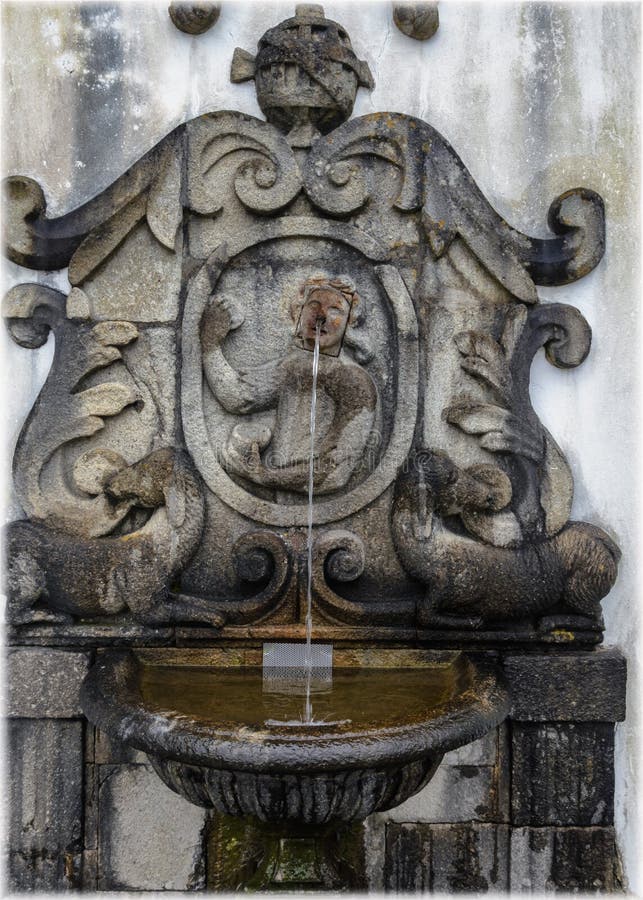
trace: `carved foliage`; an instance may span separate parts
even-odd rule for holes
[[[330,110],[303,120],[291,95],[282,117],[275,105],[287,87],[286,66],[298,66],[315,81],[311,104],[335,65],[350,57],[351,94],[368,73],[350,50],[323,45],[326,69],[313,72],[316,55],[305,43],[308,25],[299,12],[291,48],[284,29],[268,33],[257,59],[237,57],[237,80],[258,74],[273,121],[294,128],[287,138],[271,125],[240,113],[220,112],[200,117],[170,134],[107,190],[61,219],[47,219],[43,192],[30,178],[8,178],[8,256],[19,264],[47,268],[69,265],[70,297],[37,285],[19,285],[5,297],[5,313],[12,335],[21,346],[39,347],[54,330],[57,347],[51,374],[24,428],[15,455],[16,492],[29,521],[14,525],[13,612],[19,617],[44,598],[58,614],[97,615],[130,609],[141,621],[243,624],[269,620],[296,594],[298,539],[285,532],[307,524],[302,483],[287,481],[282,462],[268,459],[278,448],[279,427],[262,414],[296,407],[301,397],[286,378],[271,407],[260,402],[268,387],[233,367],[222,348],[212,365],[208,334],[226,302],[217,295],[227,272],[264,265],[268,245],[277,268],[307,253],[328,280],[358,277],[335,268],[345,258],[366,267],[390,342],[369,371],[356,372],[372,352],[365,337],[347,327],[342,359],[324,362],[328,397],[322,413],[345,406],[364,388],[366,400],[347,416],[357,457],[364,455],[372,431],[380,441],[370,469],[352,464],[341,477],[317,485],[313,587],[316,606],[327,622],[368,626],[443,628],[537,616],[548,610],[600,620],[598,602],[615,578],[618,549],[600,529],[569,522],[573,479],[560,450],[536,416],[529,399],[529,367],[539,347],[560,368],[580,365],[589,351],[591,332],[580,312],[559,304],[539,305],[535,284],[563,284],[592,270],[604,252],[604,215],[601,199],[587,188],[571,190],[555,200],[549,214],[550,238],[534,239],[509,226],[488,203],[454,150],[429,124],[397,113],[377,113],[354,120],[315,140],[314,125],[345,117],[352,103],[333,96]],[[175,249],[186,206],[185,301],[181,330],[181,419],[193,465],[173,443],[174,399],[157,387],[144,352],[134,353],[148,336],[130,321],[92,322],[88,283],[143,221],[164,253]],[[169,585],[191,558],[204,535],[204,489],[216,495],[247,530],[230,548],[238,589],[224,600],[172,593]],[[360,578],[372,552],[350,520],[393,492],[390,527],[397,555],[410,583],[407,596],[360,597]],[[248,295],[232,278],[236,305],[228,310],[231,349],[251,339]],[[148,444],[128,458],[108,440],[120,422],[136,414]],[[454,373],[435,375],[433,333],[450,316],[454,324],[445,339]],[[234,378],[253,390],[235,406],[229,388]],[[276,320],[287,299],[264,295]],[[230,426],[230,415],[246,416],[252,407],[260,419]],[[437,410],[440,437],[427,426],[427,409]],[[344,445],[338,437],[326,456],[336,462]],[[255,478],[246,467],[253,458],[261,467]],[[79,552],[92,563],[79,575]],[[104,431],[105,443],[88,442]]]
[[[463,521],[470,532],[489,542],[502,546],[513,546],[524,540],[555,534],[567,522],[571,508],[573,486],[571,473],[556,443],[537,418],[529,399],[529,370],[535,352],[543,345],[551,362],[562,367],[571,367],[581,363],[589,351],[591,332],[582,315],[574,308],[553,304],[529,309],[522,305],[511,306],[506,315],[503,331],[499,341],[482,332],[461,332],[454,336],[464,372],[484,386],[488,395],[488,403],[466,399],[467,378],[463,379],[464,398],[457,398],[444,410],[447,421],[475,438],[481,447],[505,460],[518,460],[519,466],[509,466],[515,494],[531,487],[542,516],[525,520],[518,509],[512,510],[507,508],[489,513],[470,511],[462,515]]]
[[[51,373],[20,435],[14,460],[14,474],[18,500],[29,517],[70,533],[90,537],[102,535],[116,527],[130,509],[127,504],[112,506],[103,492],[104,479],[127,463],[112,451],[94,451],[77,457],[71,478],[57,457],[73,442],[89,437],[105,427],[106,419],[116,416],[140,398],[133,387],[117,380],[87,385],[89,377],[122,359],[121,348],[138,338],[137,328],[128,322],[102,322],[92,327],[80,326],[65,318],[65,296],[60,292],[38,285],[18,285],[6,295],[3,311],[14,339],[23,346],[34,348],[44,343],[51,328],[55,332],[56,348]]]

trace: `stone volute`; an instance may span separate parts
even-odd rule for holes
[[[18,175],[5,179],[6,253],[17,264],[38,270],[68,267],[69,293],[34,283],[19,284],[4,296],[3,313],[12,338],[24,348],[41,347],[53,331],[57,350],[46,382],[22,429],[14,457],[15,488],[24,516],[7,527],[9,615],[12,629],[83,635],[139,636],[143,650],[102,653],[82,689],[85,714],[107,732],[145,752],[165,782],[191,800],[233,815],[313,827],[349,821],[397,804],[427,783],[444,752],[480,736],[505,718],[511,702],[494,656],[504,648],[589,647],[602,639],[601,602],[616,581],[619,549],[601,527],[570,520],[574,487],[570,465],[529,401],[530,363],[542,348],[550,364],[564,369],[581,365],[590,351],[591,329],[580,311],[562,302],[540,302],[537,287],[569,284],[591,272],[604,255],[605,224],[602,198],[580,186],[551,201],[547,237],[532,237],[505,221],[487,201],[453,147],[428,122],[392,111],[351,118],[357,90],[374,84],[343,26],[327,19],[321,6],[303,5],[259,39],[256,56],[237,48],[232,59],[231,82],[254,81],[264,120],[235,111],[212,111],[175,128],[106,190],[61,217],[48,217],[46,197],[36,180]],[[264,722],[221,721],[154,700],[154,678],[177,666],[189,699],[200,668],[230,672],[239,653],[256,670],[260,643],[306,637],[306,583],[310,584],[315,637],[347,652],[343,668],[448,671],[449,688],[431,707],[395,723],[273,733]],[[320,337],[310,554],[307,550],[312,353],[316,327]],[[195,649],[193,658],[144,647],[163,632]],[[374,665],[380,646],[430,655]],[[330,863],[317,882],[339,885],[342,871]]]

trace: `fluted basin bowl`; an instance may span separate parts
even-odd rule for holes
[[[361,820],[376,811],[395,807],[427,784],[445,752],[476,739],[503,720],[508,711],[508,697],[500,675],[489,660],[473,661],[461,652],[390,649],[335,649],[331,689],[313,693],[313,724],[299,722],[303,697],[268,689],[261,672],[261,649],[164,649],[104,652],[87,675],[80,698],[87,718],[112,736],[146,753],[163,782],[189,801],[234,816],[252,816],[264,822],[295,822],[308,825]]]

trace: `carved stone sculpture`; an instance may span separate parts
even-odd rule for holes
[[[202,34],[211,28],[218,20],[221,10],[220,4],[209,2],[187,2],[180,0],[175,0],[169,5],[168,10],[171,20],[179,30],[192,35]]]
[[[405,2],[393,4],[393,17],[396,25],[402,33],[416,40],[428,40],[437,32],[439,25],[439,15],[437,2],[422,2],[416,3]]]
[[[578,187],[551,203],[548,238],[531,238],[512,227],[489,205],[450,144],[427,123],[399,113],[375,113],[349,121],[358,87],[372,87],[372,77],[341,26],[325,19],[321,7],[307,6],[260,38],[257,57],[238,49],[232,62],[232,81],[254,80],[266,122],[238,112],[212,112],[175,129],[106,191],[60,218],[48,218],[42,190],[33,179],[16,176],[5,181],[7,256],[35,270],[68,267],[70,295],[32,284],[18,285],[5,296],[4,313],[12,337],[24,347],[39,347],[53,329],[57,348],[50,375],[21,433],[15,457],[15,486],[26,518],[9,526],[10,618],[15,625],[40,619],[130,617],[146,623],[201,623],[232,637],[247,624],[302,635],[312,346],[316,319],[323,318],[314,489],[313,603],[316,623],[328,633],[445,641],[556,641],[562,632],[579,642],[601,640],[600,602],[615,581],[619,550],[599,527],[569,521],[573,490],[570,466],[529,403],[531,360],[542,347],[553,366],[580,366],[590,350],[591,330],[578,309],[538,299],[537,285],[562,285],[582,277],[600,262],[604,249],[604,210],[598,194]]]

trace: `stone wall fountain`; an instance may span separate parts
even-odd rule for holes
[[[533,411],[529,395],[530,366],[540,348],[558,368],[579,366],[590,351],[591,329],[577,308],[539,300],[536,285],[564,285],[588,274],[602,259],[605,233],[603,202],[594,191],[575,187],[551,202],[548,237],[533,238],[515,229],[492,209],[451,145],[425,121],[390,111],[350,119],[357,91],[374,86],[368,65],[357,58],[347,32],[315,6],[298,6],[295,15],[262,35],[256,56],[238,49],[232,60],[231,81],[253,80],[266,121],[236,112],[210,112],[175,129],[106,190],[60,218],[48,218],[43,191],[30,177],[6,179],[6,254],[32,270],[68,267],[69,294],[38,284],[20,284],[5,294],[3,312],[12,337],[23,347],[39,348],[53,332],[56,346],[51,373],[22,431],[14,461],[15,486],[25,517],[7,528],[9,616],[14,643],[91,648],[95,655],[80,696],[86,717],[119,745],[144,752],[162,781],[188,801],[218,811],[211,841],[240,847],[235,867],[212,888],[364,887],[359,824],[373,812],[397,806],[429,782],[445,752],[472,742],[510,717],[517,723],[551,718],[551,707],[575,706],[567,721],[615,721],[625,685],[620,657],[592,649],[602,638],[601,601],[616,580],[619,549],[600,527],[570,520],[573,483],[564,454]],[[309,635],[307,671],[281,671],[281,692],[268,683],[262,661],[271,646],[300,646]],[[613,712],[598,710],[606,692],[593,690],[606,666],[615,675]],[[333,665],[316,685],[314,651]],[[313,708],[301,715],[306,689]],[[592,755],[591,734],[579,754]]]

